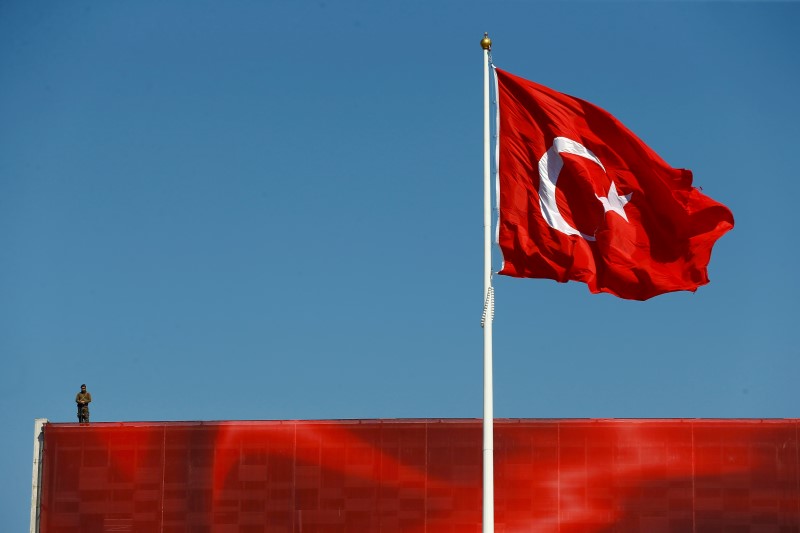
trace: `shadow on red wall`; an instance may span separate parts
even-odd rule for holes
[[[156,423],[46,424],[42,482],[41,533],[129,531],[152,532],[332,533],[337,532],[481,532],[481,420],[356,420],[350,421],[216,422]],[[497,420],[495,426],[496,532],[675,532],[698,531],[800,532],[800,484],[796,420]]]

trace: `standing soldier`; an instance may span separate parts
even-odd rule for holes
[[[79,423],[89,423],[89,404],[92,400],[91,394],[87,392],[86,385],[82,383],[80,392],[76,396],[75,400],[77,404],[78,418]]]

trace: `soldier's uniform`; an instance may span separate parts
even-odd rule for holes
[[[82,391],[77,394],[75,400],[77,404],[78,414],[77,412],[79,423],[89,422],[89,409],[88,405],[92,400],[91,394],[83,389]]]

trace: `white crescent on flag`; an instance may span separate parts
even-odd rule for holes
[[[540,181],[538,190],[541,210],[544,219],[550,227],[568,235],[579,235],[587,241],[596,241],[595,236],[583,233],[569,224],[559,211],[556,200],[556,184],[563,165],[563,159],[560,154],[567,153],[575,155],[591,160],[601,167],[605,173],[605,168],[597,156],[581,144],[565,137],[556,137],[551,147],[540,159],[538,163]],[[604,205],[604,212],[614,211],[628,221],[623,206],[630,200],[631,194],[621,196],[617,194],[616,186],[612,181],[607,197],[595,196]]]

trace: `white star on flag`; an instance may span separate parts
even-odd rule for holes
[[[615,183],[612,181],[607,197],[601,197],[596,195],[603,205],[605,213],[612,211],[617,213],[627,222],[629,221],[624,210],[624,207],[630,200],[632,193],[620,196],[617,192]]]

